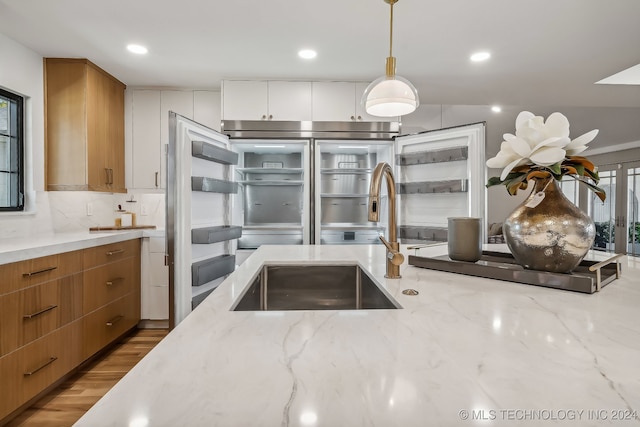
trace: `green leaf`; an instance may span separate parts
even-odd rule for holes
[[[490,186],[498,185],[503,183],[501,179],[500,181],[500,177],[490,177],[486,185],[487,188],[492,187]]]
[[[547,167],[554,175],[555,176],[562,176],[561,165],[561,164],[559,161],[558,163],[548,166]]]

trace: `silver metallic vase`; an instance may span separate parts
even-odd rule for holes
[[[595,236],[595,226],[593,220],[565,197],[555,179],[535,179],[535,187],[530,196],[508,216],[504,224],[503,231],[506,242],[516,261],[525,268],[560,273],[568,273],[577,267],[592,246]]]

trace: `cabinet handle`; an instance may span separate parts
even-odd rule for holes
[[[23,273],[23,277],[29,277],[47,272],[57,269],[57,266],[51,266],[53,267],[49,267],[33,272]]]
[[[271,120],[273,119],[273,115],[269,115],[268,119]]]
[[[109,168],[104,168],[105,170],[105,184],[109,185]]]
[[[357,120],[362,120],[362,117],[361,116],[357,116]]]
[[[266,115],[262,115],[262,118],[260,119],[265,120],[266,119]]]
[[[159,172],[155,172],[155,187],[158,188],[158,178]]]
[[[30,371],[24,373],[23,375],[26,376],[30,376],[36,373],[42,369],[46,367],[58,359],[56,356],[53,356],[49,358],[49,360],[42,365]]]
[[[122,277],[118,277],[106,282],[106,286],[110,287],[114,285],[117,282],[119,282],[125,279]]]
[[[50,306],[43,309],[34,313],[30,314],[23,315],[23,318],[26,319],[30,319],[45,313],[58,307],[57,305],[50,305]]]
[[[350,119],[353,121],[355,121],[355,116],[351,115],[353,116],[350,116]]]
[[[110,256],[126,252],[123,250],[125,249],[116,249],[118,250],[111,251],[107,251],[106,254],[108,256]]]
[[[112,186],[113,182],[113,169],[111,168],[109,169],[110,173],[110,180],[109,184],[111,184]]]
[[[118,315],[106,322],[106,326],[110,326],[109,327],[113,326],[125,317],[121,315]]]

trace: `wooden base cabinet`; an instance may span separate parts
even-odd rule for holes
[[[140,319],[140,239],[123,242],[8,264],[0,266],[0,337],[0,426],[27,403],[136,325]]]

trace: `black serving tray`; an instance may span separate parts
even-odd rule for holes
[[[554,273],[543,271],[526,269],[517,263],[511,254],[499,252],[483,251],[481,259],[476,262],[469,262],[452,260],[446,255],[435,257],[422,257],[415,255],[409,255],[408,264],[418,267],[473,276],[566,290],[592,294],[619,277],[621,272],[621,266],[618,260],[622,255],[617,254],[605,261],[582,261],[578,267],[571,273]]]

